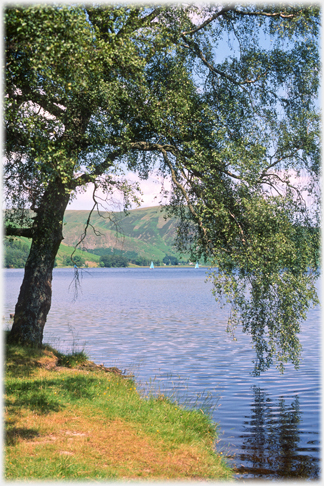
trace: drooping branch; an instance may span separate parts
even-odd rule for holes
[[[73,259],[73,255],[74,255],[76,251],[78,246],[80,246],[82,242],[83,242],[87,235],[87,231],[90,225],[96,235],[97,236],[101,236],[101,233],[96,231],[92,224],[90,223],[92,215],[93,212],[98,205],[97,201],[95,199],[95,193],[97,189],[97,185],[95,184],[94,183],[94,188],[92,196],[92,198],[94,202],[93,206],[88,215],[88,217],[85,226],[84,231],[81,236],[80,240],[78,242],[75,246],[73,251],[71,255],[71,259],[75,266],[75,262]]]
[[[169,168],[171,173],[171,177],[173,182],[183,195],[187,203],[188,208],[194,217],[198,222],[198,224],[204,236],[206,247],[207,249],[211,250],[211,242],[207,236],[207,231],[202,222],[200,218],[194,209],[191,203],[187,192],[184,186],[179,181],[176,176],[176,173],[173,166],[168,157],[166,150],[162,150],[163,157],[166,164]]]
[[[231,82],[236,85],[241,85],[244,83],[241,83],[236,80],[231,76],[219,70],[210,64],[199,47],[197,43],[196,44],[193,40],[186,38],[185,34],[182,34],[182,37],[187,44],[184,45],[185,48],[193,50],[196,54],[198,58],[199,57],[209,70],[215,74],[217,74],[227,79]]]
[[[205,65],[211,72],[225,78],[232,83],[238,86],[240,86],[244,89],[244,85],[249,84],[254,84],[267,74],[267,71],[262,73],[254,79],[246,79],[242,82],[238,81],[234,78],[226,73],[220,70],[215,67],[208,61],[199,47],[197,43],[190,39],[188,39],[182,34],[183,39],[188,43],[183,46],[189,49],[192,49]]]
[[[241,225],[233,213],[229,210],[228,211],[228,212],[231,217],[235,222],[235,223],[239,229],[241,236],[241,240],[244,246],[245,244],[246,246],[246,237],[244,233],[243,229]]]
[[[69,184],[69,189],[72,190],[91,182],[94,182],[97,177],[101,175],[107,170],[114,165],[115,160],[128,152],[126,148],[120,148],[110,153],[103,162],[95,166],[92,172],[82,174],[76,178],[72,180]],[[130,148],[133,149],[143,151],[159,151],[166,150],[174,154],[177,149],[173,146],[168,144],[162,145],[160,144],[141,141],[142,142],[136,142],[130,143]]]
[[[291,153],[288,153],[288,154],[277,159],[266,167],[262,172],[260,176],[260,178],[266,177],[269,175],[267,171],[271,168],[275,167],[277,165],[284,160],[293,157],[295,157],[300,149],[302,148],[302,143],[299,147],[295,147],[297,148]]]

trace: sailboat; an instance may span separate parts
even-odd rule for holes
[[[152,260],[151,263],[150,268],[153,269],[154,269],[154,265]]]
[[[195,267],[196,269],[199,268],[199,265],[197,260]]]

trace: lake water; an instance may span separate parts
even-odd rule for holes
[[[225,331],[229,308],[221,309],[211,294],[211,284],[206,282],[206,269],[181,268],[129,269],[93,269],[82,272],[81,290],[77,300],[73,302],[73,290],[70,286],[73,276],[73,269],[55,269],[53,280],[53,302],[45,329],[44,342],[49,342],[63,351],[83,347],[93,361],[132,372],[145,390],[151,388],[176,397],[179,401],[195,403],[198,408],[209,404],[213,419],[219,424],[219,439],[216,446],[238,470],[237,479],[251,479],[320,478],[320,346],[320,307],[311,310],[300,334],[303,350],[303,359],[298,372],[289,364],[283,376],[273,367],[259,377],[251,377],[253,353],[249,337],[237,330],[235,342]],[[9,316],[14,310],[24,270],[4,270],[5,299],[3,312],[8,326]]]

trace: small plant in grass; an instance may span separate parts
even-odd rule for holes
[[[73,352],[70,354],[64,354],[57,352],[58,361],[57,365],[61,366],[73,368],[74,367],[87,362],[89,358],[83,349],[82,351],[78,352]]]

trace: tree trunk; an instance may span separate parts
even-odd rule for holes
[[[63,216],[70,196],[65,192],[63,183],[57,181],[49,185],[37,209],[32,230],[32,243],[29,255],[26,263],[24,276],[15,310],[14,322],[8,340],[12,343],[18,344],[40,346],[43,339],[43,331],[51,305],[52,287],[52,273],[56,255],[63,237],[62,230]]]

